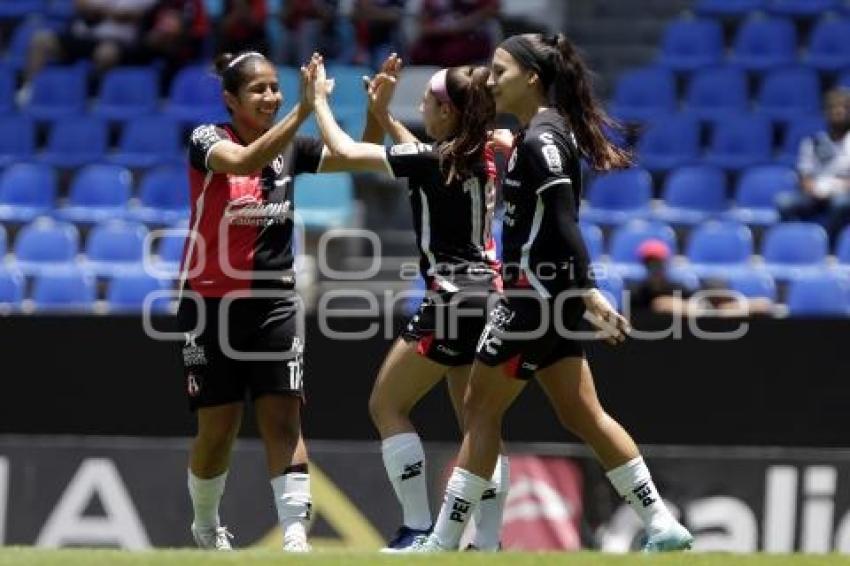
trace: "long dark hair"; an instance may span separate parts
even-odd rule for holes
[[[632,158],[628,151],[615,145],[606,137],[604,129],[620,130],[621,126],[610,118],[593,94],[591,82],[591,74],[574,44],[563,34],[539,34],[525,34],[519,37],[527,41],[536,66],[544,71],[539,73],[544,95],[563,117],[576,136],[580,153],[589,161],[592,168],[601,171],[631,166]]]
[[[495,104],[487,86],[490,71],[488,67],[467,65],[449,68],[446,77],[446,90],[452,103],[459,112],[459,130],[439,149],[440,155],[441,167],[446,174],[449,182],[456,176],[467,176],[471,174],[475,163],[482,159],[487,139],[487,131],[495,116]]]

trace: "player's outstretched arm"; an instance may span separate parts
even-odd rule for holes
[[[383,78],[389,76],[397,78],[401,67],[401,60],[394,52],[384,61],[378,73],[373,77],[363,76],[364,86],[367,96],[366,122],[362,136],[361,141],[368,143],[383,144],[384,140],[385,132],[381,124],[376,118],[371,110],[373,104],[374,90]]]

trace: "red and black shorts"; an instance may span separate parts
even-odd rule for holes
[[[185,338],[182,348],[185,383],[190,410],[242,401],[249,395],[252,400],[267,394],[287,394],[303,396],[303,311],[299,297],[293,291],[279,291],[272,297],[248,297],[244,296],[216,298],[202,297],[189,291],[180,302],[178,313],[178,325]]]
[[[487,323],[477,344],[476,359],[489,366],[505,364],[505,370],[512,377],[525,380],[533,378],[536,371],[547,368],[562,359],[570,357],[584,357],[584,348],[576,334],[585,311],[584,301],[578,296],[563,299],[559,301],[525,293],[519,295],[508,292],[490,312]]]

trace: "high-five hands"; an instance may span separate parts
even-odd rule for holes
[[[319,53],[314,53],[308,64],[301,67],[303,91],[302,100],[308,107],[313,108],[317,99],[325,99],[332,93],[334,86],[334,80],[326,76],[323,57]]]
[[[379,72],[373,77],[363,76],[364,85],[367,91],[368,107],[370,112],[386,112],[392,99],[402,66],[402,60],[397,54],[393,53],[384,62]]]

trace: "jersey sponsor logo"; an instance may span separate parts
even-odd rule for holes
[[[279,155],[271,162],[271,166],[275,174],[276,175],[280,175],[283,170],[284,164],[283,157]],[[277,186],[277,181],[275,183]],[[288,179],[289,177],[285,178]]]
[[[197,336],[196,334],[188,332],[184,334],[185,343],[182,352],[185,367],[186,366],[190,366],[207,365],[207,359],[204,346],[199,346],[196,344]]]
[[[504,183],[506,186],[517,187],[521,186],[521,181],[510,178],[505,178]]]
[[[206,150],[219,140],[223,139],[217,131],[215,126],[211,125],[205,125],[197,128],[193,131],[191,138],[192,144],[198,145]]]
[[[390,156],[405,156],[414,155],[430,151],[430,146],[417,142],[411,142],[407,143],[404,143],[391,146],[390,151]]]
[[[266,226],[276,224],[281,224],[292,218],[292,203],[288,200],[281,202],[271,202],[265,203],[257,199],[252,195],[245,195],[229,202],[223,215],[230,225],[238,225]]]
[[[560,153],[555,145],[551,144],[547,144],[542,147],[542,152],[548,168],[552,173],[559,174],[563,173],[563,168]]]

